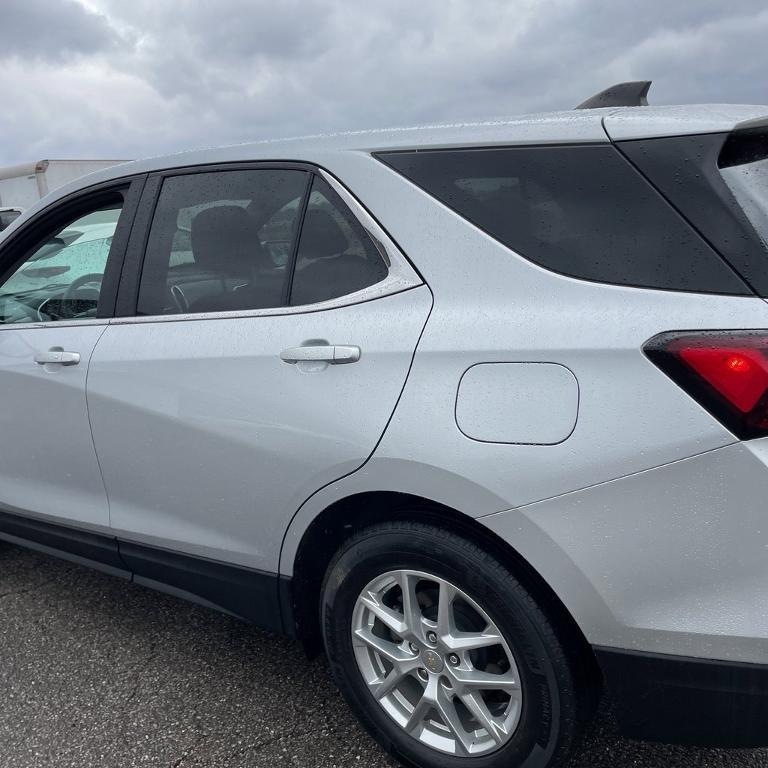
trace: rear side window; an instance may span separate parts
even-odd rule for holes
[[[253,310],[312,304],[349,295],[383,280],[388,274],[387,266],[369,234],[324,179],[307,171],[291,169],[257,169],[201,172],[168,177],[163,182],[149,234],[140,283],[137,312],[140,316]]]
[[[291,305],[303,305],[326,301],[353,293],[383,280],[388,275],[387,267],[369,235],[343,202],[324,179],[315,175],[301,232],[291,293]]]
[[[550,270],[587,280],[654,288],[713,293],[741,293],[743,286],[724,261],[612,146],[563,146],[395,152],[378,154],[379,158],[456,212],[522,256]]]
[[[196,173],[170,177],[164,180],[150,232],[141,279],[137,310],[140,315],[174,314],[258,309],[279,307],[284,304],[289,272],[288,260],[298,229],[301,205],[307,185],[307,172],[298,170],[259,169]]]

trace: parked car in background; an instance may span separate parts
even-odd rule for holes
[[[37,161],[4,167],[0,167],[0,206],[10,206],[20,209],[28,208],[50,192],[80,177],[126,161],[118,160],[54,160]]]
[[[366,132],[207,150],[113,167],[64,187],[33,206],[0,239],[0,536],[226,611],[327,653],[336,682],[365,727],[396,759],[422,768],[546,768],[563,764],[607,685],[625,733],[638,738],[724,746],[768,746],[768,133],[768,106],[643,107],[647,84],[629,84],[602,93],[579,110],[485,123]]]
[[[4,230],[7,227],[23,212],[23,209],[18,207],[0,207],[0,231]]]

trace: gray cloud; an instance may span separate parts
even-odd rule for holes
[[[74,0],[63,0],[53,3],[48,0],[4,0],[0,12],[0,55],[3,59],[13,56],[54,61],[71,54],[88,54],[111,48],[117,40],[104,18],[88,10]]]
[[[764,74],[768,60],[768,13],[763,0],[686,3],[652,0],[642,5],[602,0],[394,0],[386,2],[335,0],[163,0],[81,0],[58,4],[70,14],[61,23],[62,39],[48,44],[61,58],[54,66],[40,51],[28,18],[15,34],[27,38],[9,53],[0,44],[0,69],[3,73],[3,108],[0,112],[0,164],[46,156],[140,156],[195,146],[229,143],[258,138],[440,120],[471,119],[569,107],[613,81],[649,77],[656,81],[651,97],[655,103],[714,101],[768,103]],[[55,4],[24,0],[24,6],[35,6],[38,19],[55,26],[48,11]]]

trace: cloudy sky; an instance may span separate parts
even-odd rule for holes
[[[630,79],[655,79],[650,98],[655,103],[731,102],[768,104],[768,5],[762,0],[559,0],[153,0],[0,0],[0,165],[53,157],[139,157],[181,149],[246,141],[250,139],[372,127],[491,117],[569,107],[613,82]]]

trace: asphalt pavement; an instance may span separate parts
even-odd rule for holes
[[[334,687],[323,659],[308,662],[298,644],[259,631],[232,618],[69,563],[0,543],[0,767],[5,768],[128,768],[136,766],[175,768],[219,768],[292,766],[334,768],[395,766],[356,724],[353,715]],[[603,710],[568,768],[768,768],[768,750],[736,751],[698,750],[630,742],[617,737],[608,704]]]

